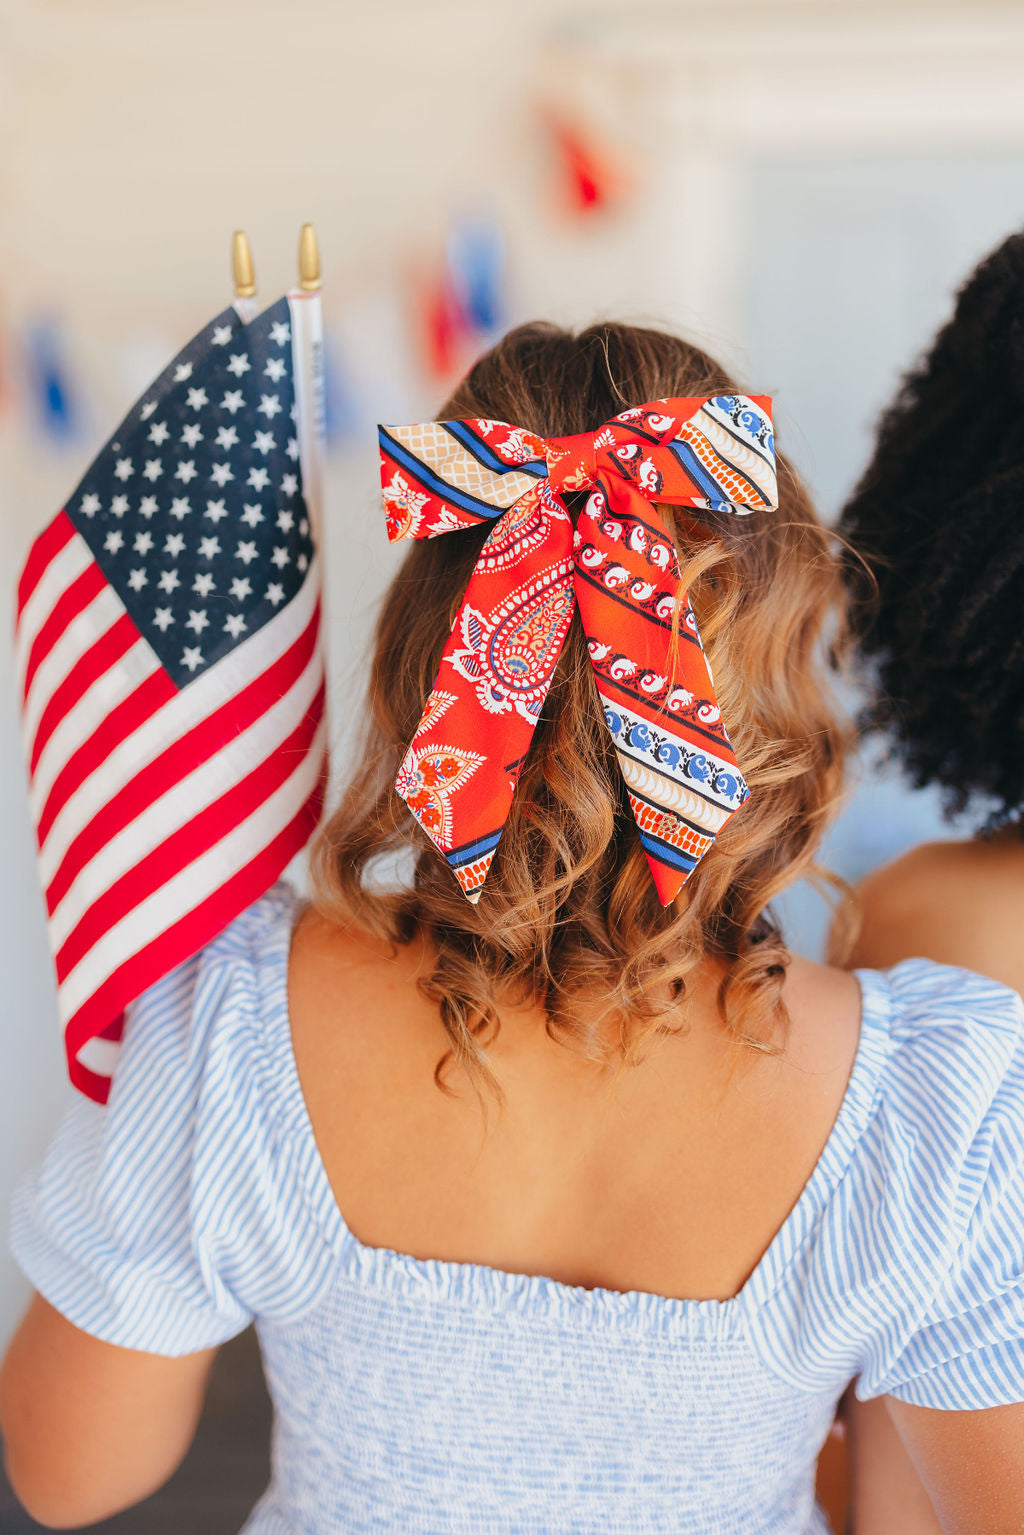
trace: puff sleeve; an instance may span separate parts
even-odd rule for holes
[[[70,1107],[41,1165],[20,1185],[12,1207],[11,1250],[31,1283],[60,1312],[82,1330],[112,1344],[175,1356],[223,1343],[263,1312],[286,1319],[300,1315],[320,1290],[330,1258],[325,1238],[309,1208],[309,1168],[278,1105],[274,1052],[287,1047],[286,975],[293,897],[280,887],[226,930],[214,944],[145,993],[130,1010],[107,1108],[79,1099]],[[267,1028],[276,1032],[276,1043],[268,1047]]]
[[[941,1254],[928,1300],[871,1384],[862,1379],[860,1395],[890,1394],[907,1403],[939,1409],[976,1409],[1024,1401],[1024,1012],[1016,995],[972,976],[978,996],[973,1011],[981,1023],[964,1035],[970,1051],[949,1048],[933,1070],[944,1091],[931,1097],[932,1115],[945,1121],[948,1134],[956,1122],[969,1127],[958,1154],[956,1177],[943,1192],[943,1208],[929,1212],[928,1203],[943,1183],[939,1175],[921,1178],[915,1242],[921,1267],[927,1270],[934,1255]],[[914,1137],[923,1174],[927,1175],[927,1135],[924,1125]],[[969,1113],[971,1098],[979,1107]]]

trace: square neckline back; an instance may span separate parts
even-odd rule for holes
[[[265,1046],[274,1068],[274,1080],[291,1133],[297,1138],[306,1174],[310,1208],[328,1245],[356,1281],[379,1287],[415,1291],[489,1311],[546,1312],[586,1328],[601,1318],[619,1325],[626,1319],[650,1321],[669,1329],[728,1331],[770,1300],[805,1244],[816,1218],[848,1169],[857,1146],[870,1121],[891,1043],[892,993],[885,976],[874,970],[854,970],[861,996],[860,1035],[845,1090],[829,1134],[801,1191],[740,1290],[726,1299],[671,1297],[655,1292],[572,1285],[543,1274],[527,1274],[468,1261],[418,1257],[400,1250],[363,1243],[351,1230],[332,1188],[306,1103],[293,1046],[288,1001],[288,976],[292,939],[305,903],[290,886],[279,885],[269,894],[276,898],[275,931],[256,959],[263,984],[261,990],[272,1006],[260,1010]]]

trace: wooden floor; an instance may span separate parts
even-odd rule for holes
[[[265,1389],[254,1335],[250,1330],[224,1347],[216,1360],[201,1424],[191,1451],[179,1471],[157,1495],[123,1514],[88,1528],[95,1535],[221,1535],[237,1535],[268,1479],[271,1410]],[[846,1465],[841,1440],[830,1438],[819,1467],[819,1495],[837,1531],[841,1529],[846,1498]],[[44,1529],[20,1509],[0,1469],[0,1535],[34,1535]]]

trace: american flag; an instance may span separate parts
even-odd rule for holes
[[[320,641],[319,572],[303,479],[308,423],[300,419],[295,397],[309,394],[310,358],[302,355],[308,294],[285,297],[247,325],[229,308],[192,340],[137,403],[29,555],[18,590],[17,640],[31,797],[70,1077],[87,1096],[106,1101],[125,1006],[208,941],[272,883],[308,839],[319,817],[325,766],[324,679]]]

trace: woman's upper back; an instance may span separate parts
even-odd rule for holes
[[[864,1008],[853,1060],[842,1028],[817,1060],[800,1036],[803,1001],[795,998],[793,1085],[778,1071],[762,1093],[739,1073],[718,1117],[671,1065],[672,1044],[616,1089],[602,1114],[574,1080],[511,1050],[504,1082],[511,1129],[490,1157],[475,1113],[473,1136],[444,1126],[452,1100],[414,1085],[439,1056],[433,1035],[418,1049],[411,972],[378,964],[373,1006],[350,958],[336,982],[316,964],[292,972],[299,1070],[289,1027],[288,964],[296,902],[278,888],[134,1008],[108,1111],[81,1102],[15,1207],[14,1249],[38,1289],[82,1328],[126,1346],[175,1353],[219,1343],[256,1317],[278,1414],[274,1484],[251,1530],[333,1528],[568,1530],[595,1528],[805,1532],[814,1529],[811,1468],[841,1391],[857,1375],[860,1392],[944,1407],[992,1406],[1024,1392],[1019,1230],[1024,1229],[1024,1027],[1019,999],[980,977],[918,961],[860,978]],[[717,1230],[711,1192],[762,1225],[758,1253],[732,1253],[730,1271],[702,1273],[686,1220]],[[304,1034],[302,988],[318,975],[343,1023],[335,1050]],[[720,1065],[696,1026],[677,1046],[699,1073],[718,1085]],[[776,1112],[775,1095],[823,1126],[814,1148]],[[537,1123],[518,1105],[516,1070],[539,1096]],[[778,1136],[789,1181],[757,1169],[774,1156]],[[644,1287],[663,1273],[668,1297]]]
[[[457,1067],[448,1064],[440,1091],[435,1070],[450,1048],[435,1007],[416,987],[426,958],[419,943],[392,954],[357,935],[343,934],[307,910],[292,944],[289,981],[290,1027],[302,1089],[329,1180],[350,1228],[369,1246],[553,1277],[570,1284],[684,1297],[726,1299],[740,1289],[797,1199],[828,1137],[850,1074],[859,1035],[860,993],[852,976],[795,961],[785,990],[791,1021],[782,1054],[757,1054],[729,1040],[717,1012],[717,974],[699,973],[677,1021],[679,1031],[658,1040],[638,1065],[622,1068],[600,1064],[552,1038],[538,1008],[505,1008],[487,1059],[502,1097],[479,1096]]]

